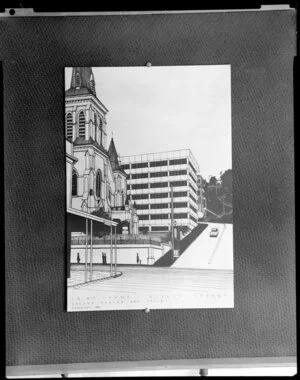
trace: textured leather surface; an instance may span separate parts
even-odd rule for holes
[[[290,11],[137,16],[14,18],[0,20],[0,58],[3,62],[4,88],[5,230],[6,324],[7,365],[46,364],[106,361],[278,356],[296,355],[294,191],[293,128],[293,60],[295,53],[295,11]],[[232,119],[233,155],[235,309],[171,310],[153,310],[147,314],[141,311],[89,312],[66,313],[65,308],[65,175],[64,119],[64,66],[121,66],[144,65],[149,61],[154,65],[186,65],[231,64],[232,86]]]

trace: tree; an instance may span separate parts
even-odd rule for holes
[[[224,189],[224,190],[230,192],[228,193],[232,193],[232,169],[228,169],[222,174],[221,178],[222,186]]]
[[[232,169],[228,169],[223,173],[221,177],[222,187],[223,192],[225,195],[225,199],[230,202],[232,202]]]
[[[209,186],[216,186],[217,182],[217,180],[215,176],[211,176],[210,180],[209,181]]]

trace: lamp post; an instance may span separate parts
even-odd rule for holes
[[[171,230],[172,252],[172,258],[174,261],[174,216],[173,193],[173,186],[171,183]]]
[[[93,220],[90,221],[91,225],[91,229],[90,236],[91,236],[90,241],[90,281],[92,281],[93,271]]]
[[[113,237],[112,224],[110,224],[110,276],[114,275],[113,274]]]
[[[177,241],[177,233],[176,226],[177,224],[175,220],[173,223],[173,244],[172,242],[173,250],[173,260],[175,257],[179,257],[178,256],[177,248],[175,251],[175,238]],[[175,233],[176,231],[176,235]],[[175,253],[176,251],[176,255]]]
[[[85,269],[84,273],[85,277],[85,282],[87,282],[87,268],[88,252],[88,220],[86,217],[86,234],[85,238],[86,236],[85,244],[86,242],[85,247]]]
[[[115,272],[114,274],[116,277],[117,273],[117,226],[115,226],[115,268],[114,272]]]

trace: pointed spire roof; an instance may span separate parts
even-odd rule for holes
[[[108,152],[109,159],[111,163],[113,171],[118,171],[122,173],[127,179],[127,174],[121,167],[118,154],[115,145],[114,140],[112,137],[111,140],[109,147]]]
[[[113,170],[121,170],[120,164],[119,161],[118,155],[114,142],[113,138],[112,138],[109,146],[108,153],[109,157],[112,167]]]
[[[96,96],[95,83],[93,72],[91,67],[74,67],[72,71],[72,75],[71,79],[70,88],[66,91],[66,95],[69,96],[79,95],[92,94]]]

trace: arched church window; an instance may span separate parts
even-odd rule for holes
[[[66,136],[67,138],[72,140],[73,136],[73,125],[72,114],[70,113],[68,113],[66,117]]]
[[[82,110],[79,114],[79,136],[81,136],[85,137],[85,116],[83,111]]]
[[[73,169],[72,174],[72,196],[76,196],[77,194],[77,190],[78,186],[77,185],[78,179],[78,175],[75,169]]]
[[[81,75],[77,72],[75,76],[75,83],[76,87],[80,87],[81,83],[80,76]]]
[[[100,198],[101,196],[101,186],[102,178],[102,174],[100,169],[98,169],[96,175],[96,196]]]

